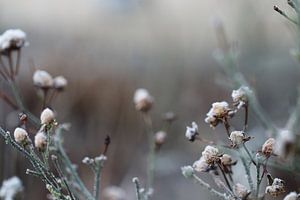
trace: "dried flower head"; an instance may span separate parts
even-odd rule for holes
[[[47,144],[47,137],[44,132],[38,132],[35,136],[34,142],[35,146],[38,150],[42,152],[45,151]]]
[[[226,166],[228,165],[232,165],[233,161],[232,163],[232,157],[231,156],[227,154],[223,154],[220,159],[222,164]]]
[[[273,154],[275,145],[276,142],[274,138],[269,138],[262,146],[262,153],[266,156],[268,157],[272,155],[270,154]]]
[[[250,190],[249,190],[243,185],[239,183],[235,184],[233,187],[233,191],[235,195],[239,198],[244,199],[250,194]]]
[[[196,138],[196,137],[199,133],[198,132],[198,125],[194,122],[192,122],[192,127],[188,127],[187,125],[186,130],[185,136],[188,138],[189,141],[193,142]]]
[[[122,188],[115,186],[112,186],[105,188],[103,192],[103,194],[104,200],[124,200],[128,198],[126,198],[126,194],[125,192]]]
[[[245,138],[244,133],[243,131],[234,131],[232,132],[231,133],[229,138],[231,141],[233,146],[235,146],[239,145],[243,143]]]
[[[248,103],[248,98],[247,93],[249,93],[252,91],[247,87],[243,86],[239,88],[240,89],[234,90],[232,91],[232,95],[231,95],[235,106],[239,109],[244,106],[246,106]]]
[[[160,131],[156,133],[154,137],[156,145],[160,145],[164,144],[167,136],[167,133],[164,131]]]
[[[52,87],[53,87],[53,79],[51,75],[46,71],[42,70],[36,70],[33,76],[33,81],[34,85],[43,89],[48,89]]]
[[[7,180],[3,181],[0,191],[0,199],[7,200],[11,200],[16,199],[16,196],[23,191],[23,186],[21,180],[17,177],[15,176]]]
[[[55,114],[54,113],[51,109],[47,108],[43,110],[40,116],[41,124],[49,124],[53,122],[54,122],[55,118]]]
[[[211,127],[215,127],[219,124],[218,123],[222,121],[226,118],[227,118],[231,117],[232,113],[231,111],[233,111],[229,108],[229,104],[227,102],[223,101],[224,102],[216,102],[212,104],[212,107],[207,114],[207,117],[205,118],[205,122],[210,124]]]
[[[5,54],[13,50],[18,50],[28,44],[28,43],[26,40],[26,33],[19,29],[8,29],[10,30],[6,30],[0,37],[0,52],[3,54]]]
[[[209,164],[212,164],[219,159],[219,150],[216,148],[212,146],[208,145],[208,147],[207,145],[202,153],[202,156],[205,161]]]
[[[14,138],[16,142],[22,144],[26,144],[28,140],[28,135],[27,131],[22,128],[19,128],[19,127],[15,129],[14,132]]]
[[[207,172],[210,166],[209,165],[203,157],[201,157],[201,158],[193,163],[193,167],[195,171],[200,172]]]
[[[282,130],[278,132],[276,139],[275,150],[275,154],[281,157],[282,158],[286,158],[291,155],[295,147],[295,136],[291,131],[287,130]]]
[[[295,192],[290,192],[289,194],[285,196],[283,200],[298,200],[300,196],[300,195]]]
[[[187,178],[192,178],[194,174],[194,170],[192,166],[184,166],[181,168],[183,176]]]
[[[108,158],[104,155],[101,155],[96,157],[95,156],[94,160],[96,164],[103,164],[107,159]]]
[[[146,89],[140,88],[135,91],[134,97],[133,99],[137,110],[140,111],[145,112],[149,111],[152,107],[154,100],[154,99],[149,93]]]
[[[58,90],[62,90],[66,88],[64,87],[66,87],[68,83],[65,77],[61,76],[58,76],[54,78],[53,81],[53,87]]]
[[[285,190],[284,181],[278,178],[275,178],[273,181],[272,185],[267,186],[265,192],[265,193],[269,194],[274,197],[275,197],[285,192]]]

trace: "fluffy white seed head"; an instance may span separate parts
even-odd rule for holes
[[[239,183],[235,184],[233,187],[233,191],[236,196],[242,199],[244,199],[248,196],[250,191],[243,185]]]
[[[19,127],[15,129],[14,132],[14,138],[17,143],[23,144],[27,142],[28,136],[28,135],[27,131],[22,128],[19,128]]]
[[[140,88],[141,89],[137,89],[135,92],[133,100],[135,104],[137,110],[144,112],[145,112],[149,111],[152,107],[154,100],[154,99],[146,89]]]
[[[252,91],[247,87],[243,86],[239,88],[240,89],[234,90],[232,92],[232,96],[231,94],[234,103],[237,107],[239,109],[243,106],[247,104],[248,103],[248,99],[247,92],[248,94]]]
[[[229,138],[234,146],[235,146],[239,145],[243,143],[245,137],[243,131],[235,131],[231,132],[231,133]]]
[[[269,139],[265,141],[265,142],[262,146],[262,153],[266,156],[270,156],[273,152],[274,154],[274,150],[275,144],[276,142],[274,138],[269,138]]]
[[[46,149],[47,143],[47,137],[44,132],[38,132],[35,136],[34,143],[36,148],[40,151],[44,151]]]
[[[52,123],[55,119],[55,115],[53,111],[51,109],[47,108],[43,110],[40,116],[41,124],[48,124]]]
[[[296,200],[300,197],[299,196],[296,192],[290,192],[289,194],[285,196],[283,200]]]
[[[124,200],[128,199],[125,197],[127,196],[125,191],[121,188],[116,186],[112,186],[105,188],[103,192],[103,196],[104,200]]]
[[[202,156],[205,161],[209,164],[213,164],[213,162],[217,160],[219,157],[218,158],[219,151],[218,149],[212,146],[208,145],[208,147],[207,145],[202,153]]]
[[[220,102],[217,102],[213,103],[211,108],[207,114],[207,117],[205,118],[205,122],[210,124],[211,127],[215,127],[221,119],[229,117],[229,113],[231,110],[228,103],[224,101]]]
[[[232,157],[231,156],[227,154],[223,154],[221,158],[220,159],[222,164],[225,165],[231,165],[232,163]]]
[[[17,177],[16,176],[6,180],[4,180],[1,187],[0,192],[0,199],[7,200],[11,200],[15,199],[16,196],[23,191],[23,186],[21,180]]]
[[[274,178],[272,185],[266,187],[265,193],[269,194],[274,197],[275,197],[285,192],[285,187],[284,182],[283,180],[278,178]]]
[[[42,88],[49,88],[53,87],[53,79],[51,75],[46,71],[42,70],[36,70],[34,73],[33,78],[33,82],[35,86]]]
[[[0,37],[0,52],[5,53],[8,51],[13,50],[17,50],[23,47],[29,43],[26,40],[26,33],[19,29],[8,29],[10,30],[6,30]]]
[[[190,141],[194,141],[196,136],[196,135],[200,134],[198,132],[198,125],[194,122],[192,122],[192,126],[190,127],[187,126],[186,128],[186,132],[185,134],[186,138]]]
[[[209,165],[203,157],[201,157],[201,158],[193,163],[193,167],[195,171],[200,172],[206,172],[208,170],[209,166]]]
[[[167,137],[167,133],[164,131],[160,131],[156,133],[154,137],[155,141],[155,142],[157,145],[161,145],[164,144]]]
[[[62,76],[58,76],[54,78],[53,81],[53,85],[55,89],[62,90],[66,87],[68,83],[66,78]]]

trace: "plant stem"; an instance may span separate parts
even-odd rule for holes
[[[256,170],[257,174],[256,179],[257,179],[256,190],[256,199],[258,199],[259,195],[259,190],[261,181],[260,183],[260,163],[258,162],[256,166]]]
[[[144,121],[147,127],[148,140],[149,144],[148,162],[147,173],[147,185],[148,189],[154,188],[153,187],[154,178],[155,162],[155,145],[153,129],[152,121],[150,116],[148,113],[144,113],[143,116]]]
[[[137,177],[135,177],[134,179],[133,177],[133,182],[135,185],[136,196],[137,200],[142,200],[140,192],[140,186],[139,181]]]
[[[232,190],[232,189],[227,177],[221,165],[218,163],[218,166],[223,176],[227,186],[228,187],[231,192]]]
[[[244,167],[247,177],[247,180],[250,187],[251,191],[254,191],[254,185],[251,175],[250,171],[250,167],[247,163],[246,159],[242,156],[240,156],[240,158]]]
[[[243,144],[243,147],[250,159],[252,163],[256,166],[257,164],[254,160],[250,152],[246,146],[244,142]]]
[[[225,193],[222,193],[217,191],[211,187],[208,183],[204,182],[201,178],[194,174],[193,173],[193,178],[196,182],[197,183],[201,186],[209,191],[213,196],[223,199],[227,199]]]
[[[25,113],[28,117],[34,124],[34,125],[39,126],[40,124],[40,122],[38,118],[36,117],[26,109],[22,101],[22,99],[18,90],[16,86],[14,81],[9,81],[9,84],[11,88],[17,104],[20,110]]]
[[[66,153],[62,145],[62,142],[63,140],[61,135],[63,130],[63,126],[62,128],[61,126],[57,128],[56,133],[56,137],[57,137],[55,141],[56,141],[55,144],[57,148],[57,150],[60,155],[62,159],[62,161],[65,166],[70,172],[70,174],[74,180],[75,180],[79,187],[81,192],[82,192],[86,199],[90,200],[94,200],[94,198],[91,194],[87,189],[80,178],[77,172],[74,168],[72,163]]]

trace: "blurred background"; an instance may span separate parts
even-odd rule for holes
[[[203,147],[200,143],[189,143],[184,136],[186,126],[195,121],[199,124],[201,132],[207,139],[225,138],[224,131],[218,128],[213,132],[204,121],[205,115],[208,111],[212,102],[223,100],[230,101],[231,88],[227,86],[229,81],[212,55],[218,46],[215,36],[214,24],[216,20],[222,20],[229,39],[237,43],[239,56],[239,68],[254,88],[264,109],[279,126],[283,126],[296,101],[296,93],[299,82],[299,64],[290,54],[290,50],[297,46],[295,37],[296,33],[292,25],[273,10],[273,5],[277,4],[289,13],[293,13],[283,0],[238,1],[204,0],[199,1],[191,0],[61,0],[44,1],[38,0],[0,0],[0,33],[10,28],[20,28],[26,32],[30,43],[22,52],[21,72],[18,81],[26,104],[35,114],[39,114],[42,104],[32,81],[33,69],[45,69],[54,76],[63,75],[68,79],[69,84],[65,92],[59,95],[52,104],[58,115],[58,122],[70,122],[72,126],[71,131],[65,135],[65,147],[73,162],[78,164],[78,171],[91,189],[93,182],[93,173],[80,162],[84,156],[97,156],[101,152],[105,136],[109,134],[112,140],[103,177],[102,188],[112,185],[121,186],[128,195],[128,199],[134,199],[134,187],[131,181],[132,177],[139,176],[142,182],[146,175],[146,156],[148,148],[144,125],[140,114],[135,110],[132,99],[135,90],[140,87],[147,88],[155,98],[155,106],[151,112],[157,132],[162,126],[161,113],[172,111],[179,115],[169,132],[167,141],[158,154],[154,199],[159,200],[173,199],[177,200],[208,199],[206,192],[181,175],[180,167],[192,163],[199,158]],[[26,191],[24,199],[45,199],[46,190],[40,180],[24,175],[29,164],[0,139],[0,180],[16,175],[23,179]],[[3,102],[0,102],[0,124],[9,130],[14,130],[18,117],[18,112],[14,111]],[[262,139],[252,143],[253,147],[258,147],[263,143],[264,133],[250,111],[250,129],[254,136]],[[297,190],[297,176],[279,171],[275,171],[280,177],[289,179],[289,190]],[[1,90],[7,90],[6,82],[1,82]]]

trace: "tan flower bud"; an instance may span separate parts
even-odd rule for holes
[[[26,143],[28,138],[28,134],[27,131],[22,128],[19,128],[19,127],[15,129],[14,132],[14,138],[17,143],[24,144]]]
[[[207,145],[202,153],[202,156],[205,161],[209,164],[213,164],[218,158],[219,160],[218,153],[219,155],[219,150],[216,148],[212,146],[208,145],[208,147]]]
[[[229,138],[234,146],[236,146],[242,144],[245,138],[244,133],[241,131],[235,131],[231,132],[231,133]]]
[[[266,156],[268,157],[269,156],[272,154],[274,149],[275,143],[276,142],[274,138],[269,138],[262,146],[262,153]]]
[[[225,165],[231,165],[232,163],[232,157],[231,156],[227,154],[223,154],[221,158],[220,159],[222,164]]]
[[[36,70],[33,76],[33,82],[35,86],[46,89],[53,87],[53,79],[51,75],[47,72],[43,70]]]
[[[154,140],[155,138],[155,143],[158,145],[162,145],[165,141],[167,136],[166,132],[162,131],[160,131],[156,133],[154,137],[155,137]]]
[[[137,89],[134,95],[134,99],[133,99],[137,110],[140,111],[145,112],[149,111],[152,107],[154,100],[153,98],[146,89]]]
[[[47,108],[43,110],[40,116],[41,124],[48,124],[52,123],[55,119],[55,117],[54,113],[51,109]]]
[[[53,84],[54,88],[58,90],[62,90],[66,87],[68,83],[66,79],[62,76],[58,76],[53,79]]]
[[[39,132],[35,135],[35,139],[34,142],[35,146],[38,150],[43,152],[44,151],[45,151],[47,144],[47,137],[44,132]]]

